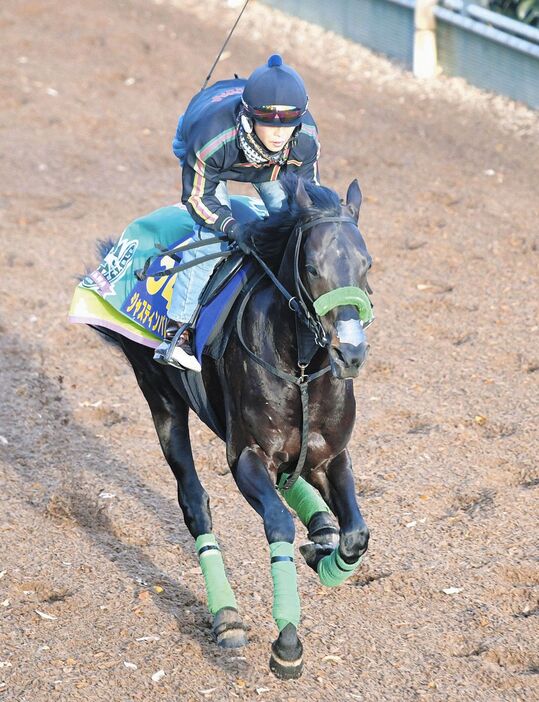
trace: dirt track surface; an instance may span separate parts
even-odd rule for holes
[[[0,457],[3,481],[0,526],[0,699],[20,702],[204,700],[526,701],[539,700],[537,644],[537,465],[538,304],[537,118],[525,108],[445,78],[431,87],[366,51],[254,3],[215,76],[247,73],[277,49],[304,74],[321,131],[323,181],[343,194],[350,179],[359,176],[365,196],[361,224],[375,262],[372,278],[377,321],[370,333],[371,357],[356,384],[359,423],[351,446],[361,504],[372,533],[370,552],[357,576],[337,590],[324,589],[298,557],[306,667],[301,680],[282,684],[268,670],[269,647],[276,633],[271,617],[271,581],[262,525],[232,484],[221,443],[194,420],[192,432],[200,475],[211,497],[215,528],[245,621],[250,627],[248,648],[233,653],[220,651],[211,640],[202,579],[176,500],[174,481],[158,447],[148,410],[127,364],[88,329],[65,322],[76,274],[95,262],[94,240],[121,231],[133,218],[178,199],[178,168],[169,148],[177,117],[201,82],[235,12],[220,2],[60,2],[4,0],[0,9],[0,176],[1,276]],[[298,523],[298,544],[306,536]]]

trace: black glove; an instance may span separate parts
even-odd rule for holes
[[[235,222],[226,232],[228,239],[236,243],[239,249],[246,254],[248,254],[252,252],[254,248],[252,240],[252,236],[248,225],[239,222]]]

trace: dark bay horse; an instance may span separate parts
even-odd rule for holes
[[[302,672],[302,646],[297,634],[300,612],[294,557],[295,521],[284,503],[293,508],[308,529],[310,543],[301,548],[302,555],[326,586],[339,585],[356,571],[367,548],[369,533],[358,506],[348,445],[355,421],[355,404],[352,382],[369,352],[364,329],[372,318],[367,273],[372,261],[357,225],[362,196],[357,180],[349,186],[345,204],[329,189],[295,180],[288,183],[290,210],[252,224],[252,241],[264,261],[272,261],[280,250],[280,263],[273,266],[285,294],[265,275],[243,297],[236,325],[221,361],[204,357],[202,373],[209,397],[226,430],[226,454],[232,475],[241,493],[262,518],[270,552],[270,566],[274,587],[273,615],[280,634],[272,646],[270,668],[281,678],[297,678]],[[188,405],[175,382],[179,370],[153,362],[151,350],[107,330],[127,356],[150,408],[163,453],[177,480],[179,502],[188,529],[194,539],[205,580],[214,633],[220,646],[239,647],[246,643],[244,628],[213,531],[208,495],[199,480],[193,460],[188,427]]]

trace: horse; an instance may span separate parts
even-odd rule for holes
[[[202,378],[214,410],[226,428],[226,457],[233,478],[242,495],[262,519],[269,548],[274,600],[272,612],[279,634],[271,646],[270,669],[279,679],[299,678],[303,668],[303,647],[298,635],[300,608],[294,554],[295,526],[290,506],[307,528],[309,542],[299,550],[325,586],[337,586],[355,573],[368,547],[369,532],[358,505],[348,445],[355,422],[353,383],[369,351],[365,330],[372,319],[367,273],[373,263],[357,224],[363,195],[356,179],[350,184],[344,203],[334,191],[296,178],[286,182],[289,208],[251,224],[253,255],[264,270],[243,294],[224,354],[217,360],[204,356]],[[140,388],[150,408],[162,451],[177,481],[179,506],[196,548],[204,578],[214,637],[221,647],[234,648],[247,644],[245,630],[232,589],[227,579],[219,546],[213,533],[209,498],[196,472],[191,448],[188,420],[189,404],[175,380],[183,371],[154,362],[151,349],[97,325],[99,330],[121,348],[131,365]]]

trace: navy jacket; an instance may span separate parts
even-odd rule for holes
[[[195,95],[179,122],[173,145],[174,152],[182,163],[182,201],[195,221],[207,228],[226,233],[234,223],[231,211],[214,196],[219,181],[232,180],[242,182],[257,183],[281,179],[286,172],[294,172],[307,180],[318,182],[318,165],[319,147],[316,124],[308,111],[304,116],[301,128],[287,148],[285,165],[255,164],[248,162],[238,143],[237,120],[245,79],[234,79],[219,82]]]

